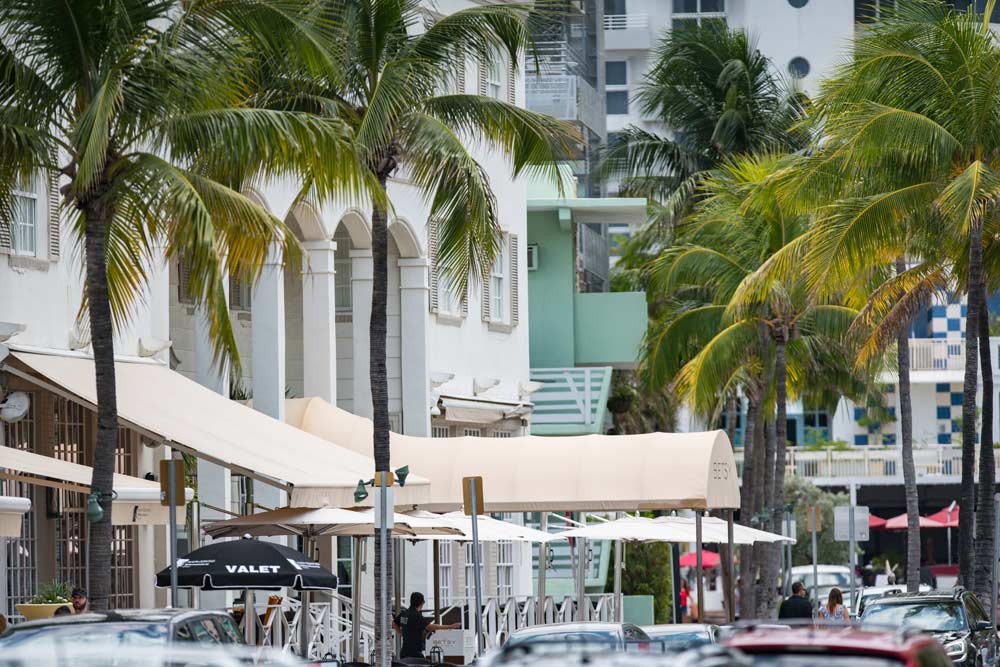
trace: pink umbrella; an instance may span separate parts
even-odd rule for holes
[[[927,518],[934,520],[946,527],[956,528],[958,525],[959,505],[956,503],[951,511],[949,516],[949,507],[946,507],[928,516]]]
[[[710,551],[702,550],[702,565],[703,569],[712,568],[719,566],[720,560],[718,553]],[[692,551],[684,554],[679,558],[679,567],[696,567],[697,561],[696,552]]]
[[[893,517],[887,520],[884,526],[886,530],[894,530],[899,531],[908,529],[907,520],[907,514],[905,513],[895,517]],[[945,525],[928,517],[919,516],[919,527],[922,529],[934,529],[945,528]]]
[[[887,520],[882,518],[875,515],[869,514],[868,524],[870,529],[884,529],[887,522]]]

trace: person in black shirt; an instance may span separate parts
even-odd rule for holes
[[[427,632],[450,629],[461,629],[461,623],[447,624],[448,625],[432,623],[422,615],[421,611],[425,601],[423,594],[418,591],[411,594],[409,608],[402,611],[394,620],[393,624],[396,631],[402,635],[402,645],[399,658],[423,658],[426,636]]]
[[[810,619],[813,617],[812,605],[808,599],[807,595],[807,591],[804,585],[801,581],[796,581],[791,586],[792,595],[785,599],[780,606],[778,617],[780,619],[795,619],[799,618]]]

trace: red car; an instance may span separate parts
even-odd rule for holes
[[[950,667],[952,663],[941,644],[928,635],[865,629],[854,627],[811,627],[749,629],[735,634],[723,641],[723,645],[740,650],[750,658],[755,667],[874,667]]]

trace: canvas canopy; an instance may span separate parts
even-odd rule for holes
[[[354,505],[353,494],[359,479],[369,480],[374,474],[374,462],[370,455],[371,447],[345,448],[295,428],[218,394],[159,363],[148,360],[116,361],[117,399],[120,420],[149,437],[241,473],[292,490],[292,506],[300,490],[307,489],[311,507]],[[67,393],[77,400],[94,408],[96,401],[93,359],[82,355],[45,353],[12,347],[10,357],[4,361],[3,369],[58,393]],[[408,477],[406,488],[397,489],[396,498],[401,503],[417,503],[426,499],[427,482],[417,474]]]
[[[392,468],[408,465],[411,471],[431,481],[428,499],[413,504],[429,511],[453,511],[461,508],[463,477],[483,476],[486,512],[543,511],[599,511],[690,508],[695,509],[738,509],[740,494],[734,455],[723,430],[702,433],[652,434],[620,436],[594,435],[571,437],[530,436],[500,439],[468,437],[454,438],[426,438],[391,434]],[[288,400],[285,419],[305,431],[357,452],[370,451],[373,424],[367,419],[350,414],[318,398]],[[315,506],[318,500],[306,489],[294,489],[293,504]],[[397,497],[397,506],[406,503]]]
[[[617,520],[590,524],[558,533],[559,537],[579,537],[588,539],[648,542],[692,543],[696,542],[696,529],[694,519],[685,517],[660,517],[656,518],[636,517],[625,517]],[[733,543],[742,545],[758,543],[793,542],[795,540],[772,533],[734,524],[733,529]],[[717,518],[706,516],[703,520],[702,543],[728,543],[727,523]]]
[[[478,539],[483,542],[515,541],[520,542],[545,543],[563,538],[563,533],[548,533],[532,528],[482,515],[478,517],[477,523]],[[419,510],[405,514],[407,516],[440,520],[454,526],[457,530],[452,534],[422,535],[415,539],[428,539],[440,541],[471,541],[473,536],[471,519],[462,512],[454,512],[439,514]]]
[[[92,476],[92,468],[86,466],[0,445],[0,478],[10,479],[53,488],[89,493]],[[169,522],[169,508],[160,504],[160,486],[157,482],[115,473],[112,486],[117,495],[112,504],[112,523],[116,525],[163,525]],[[186,500],[194,496],[191,489],[186,489]]]

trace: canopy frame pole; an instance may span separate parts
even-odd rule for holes
[[[351,660],[357,662],[361,661],[360,651],[361,639],[361,588],[362,584],[361,567],[364,538],[356,535],[353,539],[352,588],[352,615]]]
[[[613,591],[615,607],[615,618],[617,622],[623,622],[623,605],[622,582],[623,554],[623,544],[621,540],[615,540],[614,545],[614,572]],[[616,513],[616,519],[620,518],[620,513]]]
[[[303,659],[308,659],[309,655],[310,631],[311,620],[310,609],[311,596],[309,590],[302,590],[300,593],[300,602],[301,606],[299,623],[300,637],[300,654]],[[303,537],[303,551],[308,559],[313,560],[313,538],[306,533]]]
[[[200,503],[197,499],[190,501],[187,506],[190,510],[191,521],[188,530],[191,547],[191,552],[202,546],[201,532],[202,528],[201,521],[201,508]],[[200,609],[201,600],[200,596],[201,588],[190,588],[190,596],[191,608]]]
[[[587,606],[586,593],[586,539],[581,537],[577,539],[577,606],[577,621],[589,621],[589,610]]]
[[[176,459],[171,449],[168,470],[168,493],[169,517],[168,536],[169,544],[171,607],[179,608],[178,593],[177,548],[177,519],[175,489],[175,478],[176,474],[174,462]]]
[[[725,585],[725,593],[728,612],[728,618],[730,623],[735,622],[735,609],[734,602],[735,596],[734,575],[735,571],[734,564],[734,510],[730,509],[726,512],[727,530],[727,557],[724,566],[727,576],[727,581]]]
[[[703,536],[702,515],[700,511],[696,511],[695,517],[696,539],[696,556],[697,598],[696,602],[697,610],[697,621],[701,624],[703,617],[704,595],[703,564],[702,554],[703,544]]]
[[[677,614],[678,608],[679,595],[678,591],[679,583],[675,566],[677,545],[669,543],[670,553],[670,572],[672,595],[671,602],[672,623],[676,624],[679,622]]]
[[[546,581],[548,565],[548,556],[549,548],[548,543],[539,543],[538,576],[538,581],[536,597],[536,622],[539,626],[545,623],[546,589]],[[548,533],[548,512],[541,512],[541,519],[540,531]]]
[[[431,546],[432,552],[433,584],[433,594],[434,600],[433,613],[434,621],[437,625],[441,623],[440,585],[440,543],[436,540],[429,540]]]
[[[256,644],[256,610],[251,589],[244,589],[244,628],[247,644],[252,646]]]

